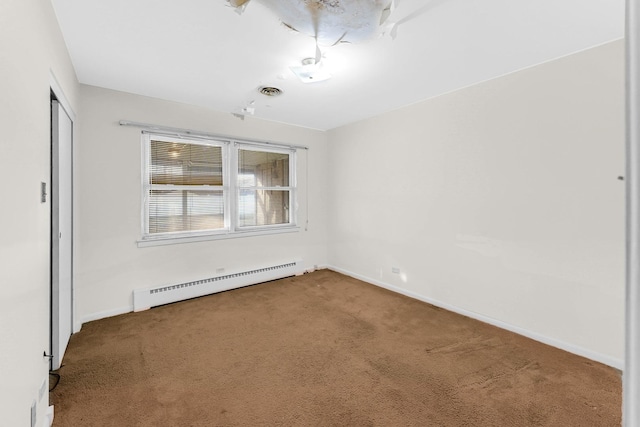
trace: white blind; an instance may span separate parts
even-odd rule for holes
[[[168,184],[175,185],[202,185],[223,186],[222,155],[222,147],[206,145],[151,140],[151,156],[150,183],[164,185]]]
[[[222,146],[217,146],[193,143],[171,142],[150,139],[150,152],[148,202],[148,234],[189,232],[222,229],[225,225],[223,157]]]

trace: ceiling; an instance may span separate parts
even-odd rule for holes
[[[243,114],[243,108],[255,108],[254,117],[316,129],[326,130],[367,118],[451,91],[624,37],[624,0],[398,0],[386,23],[396,23],[396,37],[378,32],[379,37],[356,43],[340,43],[331,47],[321,47],[323,65],[333,78],[324,82],[302,83],[289,69],[317,52],[314,38],[288,28],[269,7],[269,1],[251,0],[242,14],[222,0],[52,0],[79,81],[85,84],[206,107],[229,113]],[[283,92],[279,97],[268,97],[257,92],[261,86],[276,86]]]

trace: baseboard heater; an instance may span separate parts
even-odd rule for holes
[[[142,311],[157,306],[202,296],[264,282],[304,273],[301,260],[287,262],[258,267],[199,280],[155,288],[138,289],[133,291],[133,305],[134,311]]]

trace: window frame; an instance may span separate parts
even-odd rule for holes
[[[292,149],[281,148],[236,141],[234,144],[234,148],[231,153],[232,174],[231,181],[235,186],[233,190],[233,196],[235,201],[232,205],[232,212],[231,214],[233,231],[237,233],[252,232],[262,230],[279,229],[285,227],[297,227],[296,202],[297,199],[296,194],[297,185],[296,180],[296,151]],[[238,210],[240,194],[243,189],[250,189],[268,191],[289,191],[289,223],[261,225],[245,226],[240,226],[239,208]],[[238,175],[240,167],[239,158],[239,150],[257,151],[269,153],[284,154],[289,154],[288,170],[289,176],[289,185],[272,187],[266,186],[240,186],[238,181]]]
[[[152,246],[201,241],[293,232],[300,231],[296,220],[298,216],[296,166],[297,151],[295,147],[282,146],[256,141],[247,141],[221,138],[178,135],[152,131],[143,131],[141,139],[142,144],[141,227],[141,239],[137,241],[138,247]],[[221,189],[223,193],[224,213],[224,227],[220,229],[149,233],[150,215],[150,194],[151,140],[166,142],[175,142],[183,144],[195,144],[222,147],[222,186],[201,186],[210,189]],[[285,187],[251,187],[259,189],[273,189],[279,191],[289,191],[289,218],[287,223],[263,225],[239,226],[239,199],[242,188],[238,181],[239,167],[239,153],[241,149],[255,151],[285,154],[289,154],[289,185]],[[161,186],[169,189],[171,185],[155,184]]]

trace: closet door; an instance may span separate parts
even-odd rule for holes
[[[73,124],[70,118],[58,101],[52,99],[51,106],[52,131],[51,140],[52,147],[51,154],[51,265],[51,355],[51,369],[56,371],[60,366],[72,332],[72,243],[73,239],[72,230],[72,144]]]

